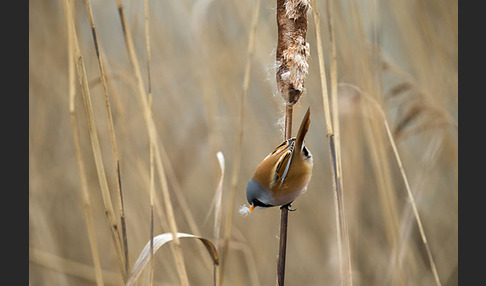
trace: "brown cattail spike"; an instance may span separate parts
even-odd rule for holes
[[[308,66],[307,59],[309,55],[309,45],[306,41],[307,23],[307,15],[310,5],[309,0],[277,0],[277,14],[278,36],[278,41],[276,53],[276,78],[278,90],[288,105],[293,105],[297,103],[304,90],[304,84],[305,76],[308,72]]]

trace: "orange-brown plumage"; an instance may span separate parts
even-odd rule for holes
[[[304,144],[304,139],[310,124],[310,107],[306,113],[303,119],[296,137],[286,140],[279,145],[258,165],[254,174],[247,187],[247,199],[251,206],[259,206],[266,207],[284,205],[290,204],[293,201],[306,190],[311,177],[313,164],[312,156]]]

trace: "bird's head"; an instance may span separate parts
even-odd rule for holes
[[[250,206],[250,211],[253,211],[257,207],[271,207],[275,205],[272,203],[273,199],[269,190],[254,180],[250,179],[247,185],[246,192],[248,202]]]

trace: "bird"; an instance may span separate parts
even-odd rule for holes
[[[311,153],[308,148],[304,145],[304,139],[310,126],[310,106],[304,116],[296,137],[285,140],[280,144],[269,154],[264,159],[257,167],[252,177],[248,182],[246,190],[247,200],[250,206],[248,211],[252,212],[256,208],[265,208],[278,206],[293,211],[290,207],[292,202],[298,197],[306,191],[312,175],[313,163],[313,158]]]

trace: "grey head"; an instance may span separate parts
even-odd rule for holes
[[[264,187],[253,179],[250,179],[247,185],[246,191],[247,199],[249,204],[255,207],[270,207],[275,206],[275,200],[273,199],[271,191]]]

